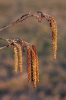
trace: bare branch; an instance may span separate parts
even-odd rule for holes
[[[25,46],[29,45],[33,45],[32,44],[22,40],[23,39],[17,38],[16,38],[12,40],[13,39],[8,39],[0,38],[0,40],[3,40],[7,42],[7,45],[5,45],[1,47],[0,46],[0,50],[5,48],[6,47],[13,47],[18,45],[16,44],[20,44],[20,45],[25,47]]]
[[[1,28],[0,27],[0,31],[1,31],[11,26],[19,23],[29,18],[30,17],[36,17],[34,18],[38,19],[38,23],[39,21],[40,23],[42,18],[38,15],[36,14],[32,14],[31,16],[31,10],[27,13],[29,14],[25,14],[23,15],[18,19],[14,22],[11,23],[11,24],[4,26]]]
[[[1,47],[0,46],[0,50],[6,48],[8,46],[5,45]]]

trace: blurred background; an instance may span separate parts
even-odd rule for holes
[[[0,100],[66,100],[66,40],[65,42],[66,38],[66,0],[0,0],[0,28],[5,25],[7,25],[11,23],[19,18],[24,14],[28,13],[29,10],[31,10],[33,14],[34,13],[39,10],[44,12],[54,17],[57,23],[58,33],[58,43],[57,60],[55,61],[53,60],[52,53],[52,37],[51,30],[48,23],[44,18],[44,21],[42,23],[38,23],[38,22],[35,18],[31,18],[25,21],[14,26],[12,26],[0,32],[0,37],[6,38],[10,38],[12,39],[17,38],[21,38],[26,41],[36,45],[37,50],[39,58],[39,66],[40,76],[40,80],[39,84],[36,89],[33,88],[33,84],[32,83],[28,83],[27,74],[27,62],[26,55],[27,54],[23,53],[23,71],[24,72],[15,74],[13,69],[14,67],[14,56],[13,49],[9,48],[6,48],[2,50],[0,50]],[[4,41],[0,40],[0,46],[7,44]]]

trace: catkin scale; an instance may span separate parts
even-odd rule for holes
[[[39,74],[38,61],[38,56],[37,51],[35,45],[32,45],[32,48],[35,53],[36,63],[36,82],[38,85],[39,81]]]
[[[27,52],[27,60],[28,72],[28,82],[31,82],[31,50],[29,46],[26,46]]]
[[[32,71],[31,69],[32,73],[32,79],[34,86],[34,88],[36,88],[36,84],[37,86],[36,81],[36,59],[35,54],[33,50],[31,50],[31,65]]]
[[[49,18],[50,22],[50,26],[52,29],[52,42],[53,54],[53,59],[56,60],[57,50],[57,27],[56,22],[53,17],[50,16]]]
[[[18,45],[17,48],[18,60],[18,66],[19,72],[22,72],[22,50],[20,45]]]
[[[18,68],[18,58],[17,51],[17,47],[14,47],[14,70],[17,74]]]

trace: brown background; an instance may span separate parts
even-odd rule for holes
[[[54,17],[57,23],[58,31],[58,43],[57,60],[55,61],[53,61],[52,54],[52,47],[51,30],[49,26],[47,21],[44,18],[44,20],[41,24],[37,22],[37,20],[32,18],[16,25],[14,26],[12,26],[0,32],[0,37],[7,38],[15,38],[19,37],[28,42],[35,44],[37,48],[39,59],[40,80],[40,82],[36,89],[33,88],[33,84],[32,83],[28,83],[27,74],[27,66],[26,53],[23,54],[23,71],[24,72],[15,74],[13,70],[14,62],[13,54],[13,49],[7,48],[0,50],[0,100],[66,100],[66,0],[0,0],[0,27],[7,25],[21,17],[22,15],[26,13],[30,10],[32,10],[32,13],[36,12],[38,10],[42,11]],[[7,44],[4,41],[0,40],[0,46]]]

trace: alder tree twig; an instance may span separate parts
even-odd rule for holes
[[[5,48],[8,47],[12,47],[18,45],[16,44],[20,44],[22,46],[26,47],[28,45],[32,45],[32,44],[22,40],[23,39],[17,38],[16,38],[12,40],[13,39],[8,39],[0,38],[0,40],[3,40],[7,42],[7,45],[2,45],[4,46],[0,47],[0,50]]]
[[[22,15],[20,18],[8,25],[2,26],[4,27],[0,28],[0,32],[1,31],[11,26],[19,23],[22,22],[27,19],[31,17],[35,17],[38,21],[39,22],[41,23],[42,22],[42,18],[47,18],[45,19],[49,20],[49,15],[47,15],[47,14],[40,11],[35,12],[37,13],[31,14],[31,10],[26,14]],[[39,12],[41,15],[40,17],[38,14]]]
[[[0,50],[5,48],[9,46],[5,45],[1,47],[0,46]]]

